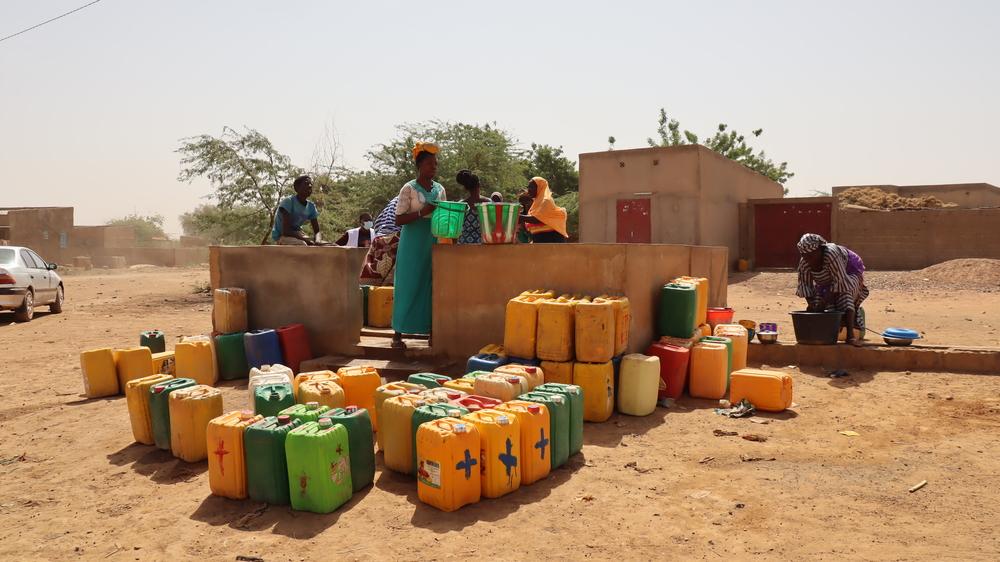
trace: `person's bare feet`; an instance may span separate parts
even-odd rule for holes
[[[400,349],[404,350],[408,348],[402,338],[402,334],[396,333],[393,338],[391,344],[391,348],[396,349]]]

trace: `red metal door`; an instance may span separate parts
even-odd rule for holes
[[[799,256],[796,246],[799,239],[805,233],[816,233],[830,241],[831,235],[832,207],[831,203],[778,203],[774,204],[754,204],[755,244],[755,267],[766,268],[778,268],[797,267]]]
[[[616,243],[651,243],[651,208],[650,199],[618,199],[617,204],[617,226]]]

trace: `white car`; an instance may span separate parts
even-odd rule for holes
[[[62,312],[64,297],[64,288],[62,278],[55,272],[57,264],[47,262],[36,253],[28,248],[12,246],[0,246],[0,310],[15,310],[15,321],[28,322],[34,317],[35,306],[48,305],[51,313],[57,314]]]

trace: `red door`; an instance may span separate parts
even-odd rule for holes
[[[616,243],[651,243],[651,199],[618,199],[617,204],[617,228]]]
[[[821,235],[829,241],[831,236],[832,207],[830,203],[779,203],[775,204],[754,204],[755,245],[755,267],[764,268],[792,268],[797,267],[799,256],[796,246],[801,236],[806,233],[813,233]]]

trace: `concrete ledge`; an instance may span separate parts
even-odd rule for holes
[[[823,367],[831,369],[850,368],[878,371],[914,371],[989,374],[1000,375],[1000,349],[923,346],[893,347],[882,345],[868,345],[858,348],[842,344],[831,346],[810,346],[785,343],[766,345],[755,343],[749,346],[748,359],[753,364],[767,364],[774,367],[789,365]]]

